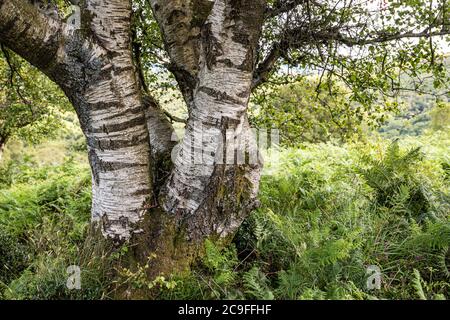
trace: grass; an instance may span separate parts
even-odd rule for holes
[[[17,158],[12,163],[4,160],[0,182],[0,297],[11,299],[110,299],[112,286],[118,282],[136,282],[136,286],[148,285],[159,289],[157,298],[166,299],[448,299],[450,295],[450,212],[448,134],[441,133],[420,138],[409,138],[395,144],[378,138],[369,143],[352,143],[341,146],[329,144],[310,144],[298,149],[282,150],[279,163],[267,166],[261,185],[260,197],[262,205],[245,221],[229,247],[221,250],[208,241],[205,245],[206,254],[193,268],[190,276],[158,278],[148,283],[137,274],[124,270],[118,274],[111,271],[111,259],[93,243],[86,240],[90,214],[90,178],[88,165],[69,152],[64,160],[54,164],[36,159],[40,153]],[[82,291],[70,291],[65,287],[69,265],[80,265],[82,270]],[[368,289],[367,280],[374,265],[381,271],[381,289]]]

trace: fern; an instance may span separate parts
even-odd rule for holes
[[[414,276],[412,280],[412,285],[418,298],[422,300],[427,300],[427,298],[424,292],[422,284],[422,278],[418,270],[416,269],[414,269]]]
[[[243,276],[243,281],[245,292],[248,295],[252,298],[256,299],[269,300],[274,300],[274,294],[270,289],[268,284],[268,280],[264,273],[262,273],[258,267],[254,266],[253,268],[246,272]]]
[[[440,268],[445,276],[446,277],[450,279],[450,268],[449,270],[450,264],[450,247],[442,248],[438,256]]]
[[[415,217],[417,218],[430,210],[430,205],[428,187],[418,176],[415,168],[419,162],[424,158],[420,148],[414,148],[403,153],[398,145],[398,141],[394,141],[387,149],[384,156],[380,159],[374,159],[368,155],[362,156],[362,162],[369,167],[365,169],[360,168],[356,170],[361,174],[368,184],[375,191],[376,201],[379,206],[390,208],[394,212],[398,214]]]

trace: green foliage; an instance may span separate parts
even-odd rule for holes
[[[414,276],[412,281],[412,285],[415,290],[416,293],[418,298],[422,300],[426,300],[426,297],[421,283],[422,281],[419,271],[416,269],[414,269]]]
[[[21,159],[9,164],[9,183],[3,185],[0,194],[0,244],[6,253],[1,255],[0,262],[9,269],[0,274],[0,290],[2,298],[23,299],[103,299],[112,298],[115,284],[124,284],[134,289],[151,288],[158,299],[421,299],[448,299],[450,292],[450,216],[450,192],[444,164],[448,163],[448,135],[440,131],[421,138],[411,138],[393,143],[381,140],[337,146],[330,143],[305,145],[302,149],[286,149],[281,152],[279,164],[267,166],[260,193],[262,206],[246,219],[230,246],[219,248],[211,241],[206,241],[204,255],[193,267],[191,273],[147,279],[145,265],[132,271],[125,269],[114,272],[111,263],[122,255],[119,251],[108,257],[102,249],[86,238],[90,207],[90,179],[87,164],[81,165],[69,159],[57,166],[41,165],[35,158]],[[66,267],[79,264],[82,271],[82,290],[69,291],[65,286],[67,276]],[[377,265],[382,271],[381,290],[367,288],[367,267]]]
[[[326,91],[331,97],[338,96],[344,87],[346,93],[344,105],[337,108],[340,112],[346,103],[358,117],[367,117],[371,122],[385,121],[383,111],[394,110],[391,97],[398,97],[404,92],[432,93],[438,95],[448,93],[449,77],[448,36],[439,37],[420,37],[416,30],[425,30],[432,33],[449,33],[445,17],[448,13],[448,6],[445,0],[431,1],[406,1],[390,0],[380,2],[353,1],[346,3],[335,1],[329,1],[322,3],[307,3],[297,7],[295,13],[275,17],[267,21],[264,27],[258,58],[262,60],[278,53],[281,57],[273,71],[268,82],[262,85],[258,94],[263,94],[275,86],[295,81],[306,76],[319,76],[320,92]],[[415,39],[401,36],[406,34],[416,34]],[[338,120],[341,115],[336,111]]]
[[[433,109],[430,113],[431,119],[431,126],[433,130],[449,130],[450,122],[450,102],[445,102],[447,103],[440,103],[436,106]]]
[[[401,99],[401,105],[403,106],[403,110],[381,127],[378,130],[384,137],[392,139],[408,136],[420,136],[427,133],[428,130],[436,131],[440,130],[444,131],[448,125],[449,121],[449,109],[448,107],[449,95],[444,96],[437,100],[436,98],[430,95],[423,95],[412,92],[406,95],[404,94]]]
[[[2,284],[8,283],[16,277],[25,269],[27,261],[26,253],[24,245],[17,241],[18,239],[14,238],[1,228],[0,231],[0,289]]]
[[[375,141],[364,143],[350,142],[354,135],[360,135],[366,125],[375,126],[385,122],[389,112],[397,110],[399,103],[393,98],[404,88],[419,92],[448,91],[448,59],[442,55],[441,43],[427,37],[411,41],[404,39],[380,43],[371,39],[400,35],[411,30],[442,31],[448,7],[444,2],[388,0],[383,8],[373,9],[365,1],[336,6],[332,1],[298,6],[297,13],[266,20],[256,59],[257,68],[272,53],[279,56],[268,82],[254,93],[252,123],[260,127],[280,127],[284,146],[303,146],[299,149],[284,149],[278,166],[268,166],[260,191],[262,206],[245,221],[230,247],[220,248],[210,241],[205,242],[205,254],[188,275],[175,275],[147,280],[145,266],[113,273],[112,261],[121,258],[121,251],[108,256],[102,245],[89,237],[91,179],[87,165],[76,152],[86,151],[85,141],[80,131],[69,129],[62,134],[73,155],[62,163],[50,164],[57,157],[46,148],[46,165],[34,153],[21,157],[12,156],[0,164],[0,297],[11,299],[79,299],[110,298],[112,284],[121,283],[136,288],[158,289],[158,298],[184,299],[449,299],[450,225],[448,103],[444,101],[429,112],[427,96],[411,95],[409,110],[380,130],[385,136],[414,135],[394,143]],[[3,49],[0,58],[0,148],[12,138],[36,142],[55,133],[64,121],[76,124],[65,112],[70,106],[61,91],[38,71],[9,51]],[[180,114],[184,112],[182,99],[173,75],[167,69],[169,65],[158,25],[152,15],[148,1],[136,0],[133,4],[133,54],[144,83],[163,105]],[[69,265],[79,265],[82,270],[82,291],[71,291],[65,287]],[[381,290],[368,290],[366,268],[372,265],[380,266],[383,280]],[[331,143],[303,144],[310,142],[348,141],[346,145],[336,146]],[[66,15],[69,8],[65,3],[62,14]],[[351,43],[359,39],[368,44]],[[62,5],[64,1],[51,1]]]
[[[268,90],[260,90],[254,94],[250,120],[253,126],[264,128],[280,128],[281,141],[283,145],[294,146],[306,142],[325,142],[331,140],[346,141],[363,131],[363,126],[377,124],[383,121],[385,115],[381,112],[372,112],[370,117],[366,114],[361,114],[355,104],[350,104],[348,100],[348,93],[340,83],[333,83],[333,88],[331,92],[322,86],[316,77],[300,78],[297,82],[286,85],[275,86]]]
[[[79,165],[68,159],[59,167],[45,166],[39,167],[31,158],[21,162],[8,164],[10,176],[6,179],[14,182],[13,186],[0,189],[0,246],[1,250],[0,295],[8,299],[32,299],[103,298],[107,293],[106,287],[109,283],[108,267],[110,262],[104,252],[97,248],[98,244],[86,245],[90,218],[90,197],[91,179],[87,165]],[[67,266],[78,265],[82,270],[82,290],[68,290],[66,286],[67,276]]]
[[[51,137],[62,124],[62,114],[71,108],[67,99],[60,89],[38,70],[10,51],[2,47],[0,54],[0,147],[3,147],[5,143],[13,137],[17,137],[35,143],[39,141],[44,137]]]
[[[449,278],[450,212],[449,188],[442,173],[441,161],[448,156],[444,135],[439,135],[443,148],[420,150],[406,142],[373,142],[369,144],[356,143],[340,147],[329,144],[309,145],[300,150],[290,149],[283,151],[278,168],[269,168],[272,175],[264,176],[260,194],[262,206],[245,221],[234,240],[238,255],[230,254],[230,248],[220,250],[208,242],[206,256],[190,276],[177,278],[177,289],[163,292],[161,298],[200,299],[221,298],[274,299],[420,299],[448,299],[450,292]],[[380,266],[382,274],[381,290],[367,288],[367,268],[372,265]],[[412,190],[426,190],[422,197],[415,196]],[[432,136],[424,136],[422,140],[437,143]],[[414,269],[421,273],[419,279]]]
[[[380,159],[374,159],[369,156],[363,157],[363,160],[370,168],[359,170],[369,186],[375,190],[376,204],[380,206],[389,208],[392,213],[398,213],[416,218],[426,216],[430,210],[430,204],[426,182],[426,179],[417,176],[417,168],[414,168],[420,160],[422,156],[419,148],[412,149],[402,154],[398,142],[394,142],[388,147],[384,156]]]
[[[243,282],[244,292],[248,297],[252,299],[267,300],[274,300],[274,295],[271,290],[269,281],[266,276],[259,268],[255,266],[247,272],[243,274]]]
[[[172,278],[167,279],[162,275],[157,276],[153,279],[148,279],[148,270],[150,266],[149,263],[151,260],[156,258],[156,254],[149,257],[148,262],[144,265],[139,265],[133,270],[126,268],[122,268],[118,270],[120,286],[125,286],[129,288],[138,289],[152,290],[156,293],[155,289],[164,290],[171,290],[175,289],[177,285],[177,281]],[[118,251],[119,256],[127,254],[128,249],[125,245],[119,253]]]
[[[211,289],[211,298],[231,298],[236,292],[229,292],[229,290],[237,280],[236,275],[235,268],[238,264],[237,254],[234,246],[220,250],[212,241],[207,240],[205,243],[205,255],[202,261],[202,266],[198,269],[199,275],[202,274],[203,279],[207,279],[208,285]]]

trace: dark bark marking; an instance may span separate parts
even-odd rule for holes
[[[225,92],[223,92],[207,87],[203,86],[198,88],[198,92],[202,92],[214,98],[218,101],[225,102],[227,102],[240,105],[242,102],[236,99]]]
[[[202,36],[204,49],[205,51],[206,65],[210,71],[216,63],[217,57],[223,55],[223,50],[222,46],[220,42],[213,34],[211,27],[211,23],[207,23],[202,30]]]
[[[136,126],[143,125],[145,124],[145,116],[141,113],[139,116],[129,120],[119,123],[108,124],[104,124],[102,128],[100,129],[92,129],[91,133],[112,133],[122,131],[129,128]]]

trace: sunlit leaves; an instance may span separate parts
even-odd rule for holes
[[[60,124],[62,113],[70,109],[70,105],[63,93],[48,79],[43,74],[11,52],[5,50],[0,53],[0,136],[4,142],[10,138],[16,136],[26,140],[34,142],[44,137],[51,135]]]

